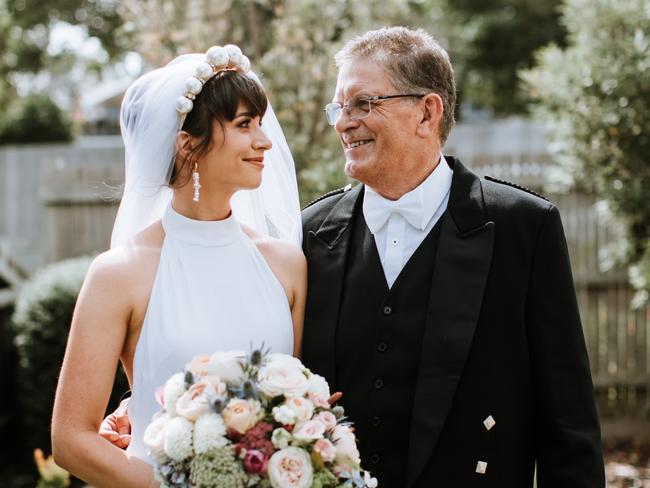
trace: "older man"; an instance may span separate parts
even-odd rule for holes
[[[302,357],[308,366],[326,377],[334,389],[342,391],[347,414],[356,422],[363,462],[378,478],[382,488],[468,487],[531,488],[536,465],[539,488],[605,487],[599,428],[587,355],[579,317],[564,234],[557,208],[543,198],[507,183],[477,177],[453,157],[443,157],[440,151],[454,123],[455,85],[448,54],[425,31],[395,27],[369,32],[348,42],[336,57],[339,72],[335,96],[325,110],[344,147],[346,173],[363,184],[326,195],[304,210],[304,249],[309,265],[309,288]]]

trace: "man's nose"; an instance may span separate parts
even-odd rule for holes
[[[339,117],[334,126],[336,131],[339,133],[342,133],[349,129],[354,128],[359,126],[359,120],[355,120],[350,117],[348,109],[342,109]]]

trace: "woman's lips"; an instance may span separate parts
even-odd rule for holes
[[[264,158],[262,157],[258,157],[254,158],[245,158],[244,161],[249,163],[260,168],[264,168],[264,162],[263,164]]]

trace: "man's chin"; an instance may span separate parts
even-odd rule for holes
[[[363,175],[366,173],[367,165],[365,162],[357,161],[349,161],[349,160],[345,162],[344,172],[347,176],[356,180],[363,182]]]

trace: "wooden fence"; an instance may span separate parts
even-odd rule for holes
[[[102,251],[108,247],[123,171],[123,151],[120,138],[98,137],[79,141],[73,146],[8,147],[0,150],[0,245],[20,267],[30,273],[45,264],[68,257]],[[631,307],[633,292],[628,283],[626,270],[619,266],[606,269],[602,266],[602,252],[621,235],[620,225],[600,217],[594,197],[575,193],[545,194],[558,205],[561,212],[571,256],[577,291],[605,435],[650,435],[650,424],[647,420],[650,409],[649,385],[650,381],[650,308],[635,309]],[[445,149],[446,153],[456,155],[477,172],[516,182],[543,192],[549,172],[553,167],[541,129],[526,121],[513,119],[499,122],[460,125],[454,129]]]
[[[74,145],[47,145],[20,147],[6,147],[0,150],[0,201],[2,205],[0,213],[0,243],[16,264],[30,274],[43,265],[69,257],[95,253],[107,249],[110,238],[110,233],[119,201],[119,186],[123,178],[123,149],[119,138],[110,137],[87,138]]]

